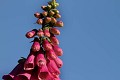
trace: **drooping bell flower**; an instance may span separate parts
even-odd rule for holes
[[[35,38],[33,43],[31,47],[32,51],[35,52],[39,51],[40,50],[40,46],[39,39],[37,38]]]
[[[63,55],[63,51],[59,46],[55,45],[53,45],[53,49],[55,52],[57,56],[62,56]]]
[[[37,29],[34,29],[26,33],[26,37],[28,38],[32,38],[36,35]]]
[[[51,36],[50,39],[51,43],[54,45],[59,45],[59,41],[55,36]]]
[[[63,27],[63,25],[64,25],[62,21],[57,21],[55,25],[55,26],[59,27]]]
[[[23,71],[24,62],[22,62],[18,64],[8,75],[4,75],[2,78],[2,79],[7,80],[14,80],[14,77],[20,73],[21,71],[22,69]]]
[[[41,25],[42,23],[43,25],[43,19],[38,19],[36,23]]]
[[[33,71],[28,71],[22,70],[24,71],[20,71],[22,72],[16,76],[15,76],[14,80],[30,80],[30,79],[32,72]]]
[[[49,12],[45,11],[41,14],[45,17],[46,17],[48,13]]]
[[[31,51],[24,64],[24,70],[30,70],[34,69],[35,66],[34,61],[35,57],[35,53],[32,51]]]
[[[41,29],[39,29],[37,33],[38,36],[40,37],[44,36],[43,30]]]
[[[43,32],[44,30],[44,36],[49,37],[50,37],[50,35],[49,28],[45,27],[47,28],[44,28]]]
[[[41,52],[43,51],[39,51],[37,55],[36,54],[35,63],[36,63],[38,67],[42,67],[42,66],[46,65],[46,60],[43,53]]]
[[[41,79],[46,80],[46,79],[49,74],[49,73],[48,69],[46,65],[45,65],[41,67],[38,67],[38,79]]]
[[[56,54],[55,54],[54,50],[48,50],[50,51],[46,51],[47,57],[49,59],[53,59],[53,60],[57,58]]]
[[[54,15],[55,18],[61,18],[61,15],[59,14]]]
[[[41,14],[37,12],[33,15],[37,18],[40,18],[41,16]]]
[[[61,59],[57,57],[58,58],[54,59],[55,62],[58,68],[61,68],[63,65],[63,63]]]
[[[54,76],[52,77],[58,78],[60,73],[60,71],[57,66],[55,62],[53,61],[55,60],[50,60],[50,58],[47,64],[47,65],[49,72]]]
[[[56,28],[50,28],[50,32],[55,35],[60,35],[60,31]]]
[[[51,22],[51,18],[50,17],[46,17],[45,19],[45,23],[47,23]]]
[[[44,49],[47,51],[51,50],[52,48],[51,44],[47,41],[49,40],[44,39],[43,41],[43,45],[42,43]]]
[[[53,23],[53,24],[57,22],[57,21],[53,16],[51,19],[51,23]]]

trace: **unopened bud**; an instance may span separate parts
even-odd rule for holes
[[[55,25],[55,26],[62,27],[63,27],[64,23],[61,21],[57,21]]]
[[[57,18],[61,18],[61,15],[59,14],[55,14],[54,17]]]
[[[41,14],[45,17],[46,17],[48,13],[45,11]]]
[[[51,23],[56,23],[57,21],[53,16],[51,19]]]
[[[55,13],[56,12],[50,11],[49,14],[49,16],[53,16]]]
[[[42,19],[38,19],[36,23],[41,25],[43,22],[43,20]]]
[[[45,19],[45,23],[49,23],[51,20],[51,18],[50,17],[46,17]]]
[[[44,36],[49,37],[50,37],[50,35],[49,28],[46,28],[42,31],[44,31]]]
[[[33,15],[37,18],[40,18],[41,17],[40,13],[37,12]]]
[[[44,36],[43,30],[41,28],[39,31],[38,29],[37,35],[40,37]]]
[[[26,37],[29,38],[33,38],[36,34],[37,31],[38,30],[34,29],[33,30],[26,33]]]
[[[56,28],[50,28],[50,32],[55,35],[60,35],[60,31]]]

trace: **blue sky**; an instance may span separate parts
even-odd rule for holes
[[[62,16],[61,20],[65,21],[64,22],[64,27],[60,29],[61,33],[62,34],[58,37],[60,41],[60,45],[63,49],[64,53],[65,54],[61,57],[64,62],[64,65],[61,70],[62,74],[61,75],[62,80],[120,80],[120,8],[120,0],[57,0],[60,4],[59,9]],[[28,43],[33,40],[32,39],[28,39],[24,36],[26,32],[34,28],[39,28],[41,27],[36,24],[32,24],[35,23],[36,19],[33,15],[36,12],[43,12],[40,8],[41,5],[45,5],[48,0],[0,0],[0,38],[0,49],[1,53],[0,60],[0,77],[4,74],[6,74],[10,72],[15,66],[17,64],[17,60],[22,56],[26,57],[29,53],[29,50],[31,46],[31,43]]]

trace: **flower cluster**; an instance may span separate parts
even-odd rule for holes
[[[4,75],[3,78],[5,80],[60,80],[59,76],[60,74],[60,68],[62,67],[63,63],[59,56],[62,56],[63,52],[61,48],[59,46],[59,41],[56,36],[61,34],[58,28],[59,27],[63,27],[63,22],[56,19],[61,18],[61,16],[56,8],[56,7],[60,5],[55,1],[57,0],[51,0],[53,1],[49,1],[47,6],[43,6],[41,7],[44,11],[42,13],[36,12],[34,15],[37,19],[36,23],[43,26],[39,29],[34,29],[28,32],[27,32],[25,36],[28,38],[34,38],[33,43],[31,47],[30,52],[27,58],[23,58],[23,57],[18,61],[18,65],[7,75]]]

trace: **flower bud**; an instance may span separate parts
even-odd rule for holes
[[[47,57],[49,59],[53,59],[53,60],[57,58],[56,54],[55,54],[54,50],[50,49],[52,50],[46,51]]]
[[[45,11],[41,14],[45,17],[46,17],[48,13]]]
[[[33,52],[36,52],[40,50],[40,45],[39,41],[35,40],[31,48]]]
[[[51,50],[52,48],[51,44],[47,41],[49,40],[44,39],[43,42],[43,48],[47,51]]]
[[[51,20],[51,18],[50,17],[46,17],[45,19],[45,23],[49,23]]]
[[[37,35],[37,36],[41,37],[44,36],[43,30],[42,29],[38,30]]]
[[[41,6],[42,9],[45,10],[47,9],[47,6]]]
[[[64,26],[62,25],[64,25],[62,21],[57,21],[55,25],[55,26],[62,27]]]
[[[46,28],[42,31],[44,31],[44,36],[49,37],[50,37],[50,35],[49,28]]]
[[[38,19],[36,23],[41,25],[43,22],[43,20],[42,19]]]
[[[61,68],[63,65],[63,63],[61,59],[57,57],[55,60],[54,60],[58,68]]]
[[[51,19],[51,23],[56,23],[57,21],[53,16]]]
[[[55,52],[57,56],[62,56],[63,55],[63,51],[59,46],[55,45],[53,45],[53,49]]]
[[[50,28],[50,32],[55,35],[60,35],[60,31],[56,28]]]
[[[33,15],[37,18],[40,18],[41,17],[40,13],[37,12]]]
[[[59,14],[55,14],[54,17],[57,18],[61,18],[61,15]]]
[[[55,13],[56,12],[50,11],[49,14],[49,16],[53,16]]]
[[[55,14],[59,14],[59,11],[56,9],[52,11],[56,12],[55,13]]]
[[[26,37],[29,38],[33,38],[36,34],[37,31],[38,30],[34,29],[33,30],[26,33]]]
[[[51,36],[50,39],[51,43],[54,45],[59,45],[59,41],[55,36]]]

